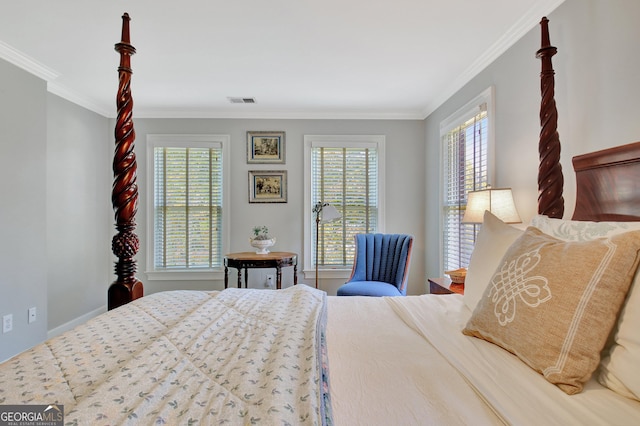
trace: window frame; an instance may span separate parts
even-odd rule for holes
[[[147,148],[146,152],[147,158],[147,186],[146,190],[147,204],[146,218],[147,222],[146,257],[146,274],[148,280],[221,280],[224,276],[224,270],[223,266],[215,268],[181,269],[155,269],[154,262],[154,256],[155,228],[154,224],[155,194],[155,172],[154,151],[156,147],[203,148],[215,148],[221,145],[222,151],[222,203],[223,207],[222,230],[222,253],[228,252],[230,245],[229,207],[230,182],[229,175],[230,169],[229,160],[230,135],[214,134],[147,134]]]
[[[446,155],[443,141],[443,137],[450,131],[464,123],[478,114],[481,110],[481,105],[486,104],[487,118],[487,183],[494,186],[495,178],[495,90],[494,86],[490,86],[453,113],[441,121],[440,125],[439,142],[440,155],[439,208],[439,264],[440,276],[444,276],[445,269],[444,264],[445,217],[444,212],[446,160]],[[480,225],[468,225],[475,227],[476,236]],[[469,265],[462,265],[466,267]]]
[[[385,149],[386,135],[304,135],[304,248],[303,271],[305,279],[315,279],[315,268],[313,256],[314,248],[315,217],[312,211],[312,149],[316,147],[349,148],[376,147],[378,166],[377,170],[378,190],[378,228],[376,232],[384,232],[385,226]],[[349,277],[352,267],[319,267],[318,273],[319,279],[323,278],[334,279]]]

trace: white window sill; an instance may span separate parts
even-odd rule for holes
[[[221,269],[185,270],[180,270],[150,271],[145,271],[148,281],[161,280],[197,281],[195,280],[203,281],[224,280],[224,271]]]

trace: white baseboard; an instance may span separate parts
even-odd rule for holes
[[[79,325],[84,323],[90,319],[95,317],[107,311],[106,304],[100,307],[83,315],[68,322],[48,331],[47,334],[47,339],[54,337],[63,333]]]

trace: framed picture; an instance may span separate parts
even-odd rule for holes
[[[287,171],[277,171],[265,170],[263,171],[249,171],[249,203],[287,203]]]
[[[276,163],[285,164],[285,132],[281,131],[247,131],[247,163]]]

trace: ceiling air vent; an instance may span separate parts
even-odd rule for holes
[[[256,102],[255,98],[247,97],[228,97],[228,99],[230,103],[239,104],[252,104],[256,103]]]

